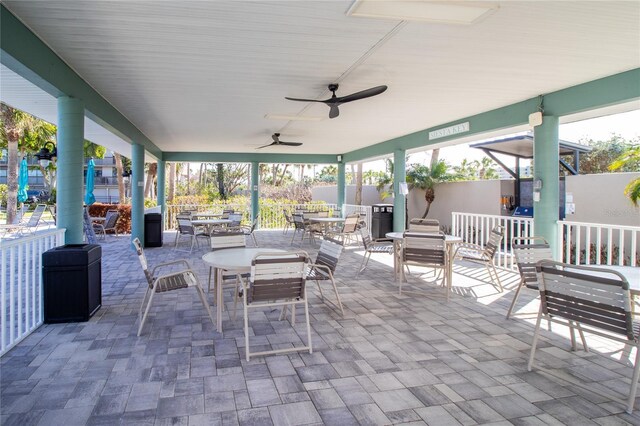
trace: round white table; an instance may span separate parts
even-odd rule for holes
[[[195,219],[190,222],[194,225],[204,225],[208,226],[226,224],[232,223],[232,220],[228,219]]]
[[[192,218],[196,219],[199,218],[212,218],[221,217],[225,214],[223,213],[203,212],[197,212],[192,214]]]
[[[627,266],[611,265],[577,265],[586,267],[599,268],[609,270],[617,272],[623,276],[627,281],[629,285],[630,292],[634,295],[640,295],[640,267]]]
[[[394,247],[394,271],[396,283],[400,279],[401,273],[401,263],[400,259],[402,242],[404,238],[404,232],[390,232],[385,234],[386,238],[393,239]],[[447,254],[448,260],[447,265],[447,282],[450,287],[452,284],[453,257],[455,245],[463,241],[461,237],[450,235],[445,235],[445,244],[447,248]]]
[[[213,268],[215,272],[214,279],[216,291],[215,299],[216,307],[216,326],[218,332],[222,332],[222,312],[224,300],[223,301],[222,280],[222,272],[227,271],[239,274],[247,273],[251,271],[251,264],[253,259],[257,254],[280,253],[286,252],[286,250],[271,248],[241,247],[243,248],[235,248],[223,249],[207,253],[201,257],[204,263]]]
[[[329,217],[311,217],[308,222],[315,223],[323,224],[324,234],[327,234],[328,228],[329,225],[333,223],[342,223],[346,220],[344,218],[336,217],[337,218]]]

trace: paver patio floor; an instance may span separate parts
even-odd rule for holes
[[[533,331],[531,319],[504,319],[518,276],[501,271],[507,293],[497,294],[494,287],[478,279],[487,278],[483,271],[456,264],[454,278],[455,293],[447,304],[441,288],[422,283],[426,295],[397,295],[388,254],[374,256],[365,272],[354,278],[363,252],[349,246],[340,261],[336,275],[346,315],[321,301],[314,283],[309,283],[313,352],[244,359],[244,337],[241,308],[235,321],[224,311],[224,334],[216,333],[195,292],[187,289],[158,295],[141,336],[137,337],[137,313],[146,285],[137,257],[130,248],[128,236],[108,237],[103,246],[103,306],[89,322],[42,326],[0,360],[0,409],[2,425],[92,425],[103,424],[166,425],[421,424],[441,425],[508,424],[531,425],[554,424],[640,424],[640,414],[626,415],[623,405],[536,369],[529,373],[526,368]],[[616,390],[624,396],[628,391],[632,369],[622,348],[588,336],[593,351],[572,353],[563,328],[555,325],[552,332],[543,332],[536,358],[538,365],[568,378],[573,377],[593,389]],[[306,335],[301,309],[294,331],[288,321],[278,321],[279,311],[266,309],[251,316],[251,346],[280,347],[303,343]],[[145,250],[151,265],[177,258],[189,258],[205,286],[208,269],[200,258],[208,249],[203,247],[190,254],[172,250],[173,236],[167,232],[164,247]],[[258,232],[260,246],[289,248],[290,237],[278,231]],[[537,309],[534,292],[526,292],[518,310],[532,312]],[[315,257],[317,249],[306,243],[300,247]],[[233,309],[231,289],[226,291],[226,307]],[[420,283],[421,276],[411,276],[411,283]]]

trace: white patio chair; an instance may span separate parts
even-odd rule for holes
[[[343,245],[333,242],[324,239],[317,256],[315,262],[309,265],[307,272],[307,280],[315,280],[322,300],[325,301],[321,286],[319,281],[331,281],[337,302],[335,305],[339,308],[342,315],[344,315],[344,312],[339,293],[335,282],[334,275],[340,256],[343,250]]]
[[[393,244],[388,242],[388,240],[373,240],[370,234],[366,231],[365,227],[360,229],[361,237],[365,251],[359,270],[356,274],[356,279],[359,275],[366,267],[372,254],[376,253],[380,253],[393,254],[394,250]]]
[[[445,236],[442,232],[436,233],[429,233],[405,231],[401,255],[401,267],[402,278],[399,284],[399,294],[402,294],[403,282],[406,282],[406,274],[405,270],[410,266],[415,266],[438,269],[442,269],[442,283],[446,290],[447,301],[449,298],[450,288],[450,284],[447,280],[447,271],[448,265],[447,250],[445,240]]]
[[[628,282],[623,275],[609,269],[574,266],[544,259],[538,263],[537,270],[540,275],[539,282],[541,301],[533,338],[528,367],[528,371],[532,370],[542,319],[569,326],[572,350],[576,351],[575,328],[581,334],[585,351],[588,351],[583,331],[605,338],[631,345],[636,348],[635,363],[628,397],[626,401],[626,410],[630,415],[633,410],[640,371],[640,323],[633,318],[632,303]],[[607,397],[619,400],[611,395],[599,392],[596,387],[583,385],[571,379],[570,383]],[[567,375],[562,377],[566,380],[571,376]]]
[[[539,261],[544,260],[552,260],[553,256],[548,242],[543,237],[516,237],[512,239],[512,251],[516,261],[520,275],[520,281],[515,292],[514,298],[505,317],[509,319],[523,287],[539,291],[538,276],[536,272],[536,266]]]
[[[229,231],[227,232],[223,232],[215,233],[210,236],[210,243],[211,251],[215,251],[234,248],[241,248],[246,246],[246,242],[244,234],[240,232]],[[239,293],[239,284],[241,278],[248,278],[248,274],[239,275],[236,271],[224,270],[222,273],[222,283],[217,283],[217,285],[223,285],[225,280],[235,279],[234,296],[234,318],[235,320],[236,313],[237,301]],[[210,292],[211,288],[211,282],[213,267],[209,267],[209,271],[207,292]],[[216,291],[216,287],[214,285],[214,295]]]
[[[132,243],[134,245],[148,284],[139,311],[139,326],[137,334],[139,337],[149,313],[155,294],[194,286],[208,315],[215,327],[215,322],[204,292],[200,284],[196,273],[192,270],[188,261],[183,259],[159,264],[149,271],[147,261],[139,239],[135,238]],[[157,275],[156,274],[159,269],[174,266],[181,265],[185,268],[180,270]]]
[[[465,243],[459,243],[454,254],[453,258],[467,261],[485,266],[491,280],[491,284],[497,287],[500,292],[504,291],[494,263],[494,258],[504,235],[504,228],[501,226],[496,226],[491,230],[489,238],[484,247],[477,244]]]
[[[290,252],[288,253],[261,253],[255,256],[252,262],[250,281],[243,291],[245,347],[246,360],[250,361],[251,356],[287,353],[307,350],[312,353],[311,331],[306,289],[306,276],[305,272],[309,259],[305,252]],[[307,346],[301,346],[250,353],[249,327],[249,310],[255,309],[270,308],[276,306],[290,306],[294,307],[300,304],[304,306],[307,336]],[[291,323],[295,326],[295,315],[293,315]]]

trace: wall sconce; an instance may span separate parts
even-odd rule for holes
[[[55,157],[57,158],[57,150],[55,144],[50,141],[46,141],[40,151],[34,156],[39,160],[41,167],[45,168],[49,165],[50,161]],[[52,149],[51,150],[46,147],[51,145]]]

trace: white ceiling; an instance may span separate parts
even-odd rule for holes
[[[253,152],[252,144],[269,143],[271,133],[281,131],[283,140],[304,142],[300,148],[270,147],[263,152],[312,153],[342,153],[584,82],[640,67],[640,1],[576,1],[572,2],[520,1],[498,2],[500,8],[485,20],[469,26],[379,20],[349,17],[345,14],[352,1],[182,1],[178,2],[42,1],[27,0],[2,2],[163,151]],[[328,117],[327,106],[286,101],[283,97],[326,98],[326,83],[340,82],[339,96],[383,84],[390,86],[385,94],[341,106],[341,116],[332,120],[294,122],[265,120],[266,113]]]

